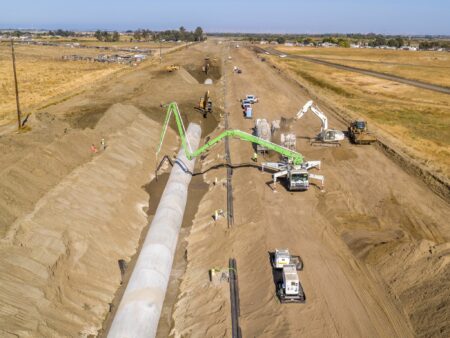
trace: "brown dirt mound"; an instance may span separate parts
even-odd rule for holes
[[[39,337],[74,336],[96,335],[120,281],[119,259],[128,260],[134,253],[142,229],[147,223],[147,216],[142,209],[147,205],[148,197],[142,187],[148,180],[148,173],[154,170],[154,160],[148,153],[154,153],[160,133],[149,133],[149,130],[159,130],[159,124],[147,118],[137,109],[130,105],[115,105],[107,111],[94,129],[74,130],[45,147],[38,149],[2,172],[1,187],[1,215],[7,215],[9,219],[2,219],[3,234],[0,245],[0,336],[11,334]],[[92,143],[98,144],[101,137],[106,137],[107,149],[93,155],[89,148]],[[169,140],[175,140],[173,132],[169,131]],[[165,146],[164,151],[171,150]]]

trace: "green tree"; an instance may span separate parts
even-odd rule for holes
[[[348,40],[344,39],[339,39],[337,42],[337,43],[339,47],[348,48],[350,47],[350,44]]]
[[[194,32],[194,37],[195,41],[202,41],[203,39],[203,29],[201,27],[197,27]]]
[[[120,36],[118,32],[116,31],[114,31],[112,35],[112,41],[116,42],[120,40]]]
[[[97,40],[102,41],[102,32],[99,30],[97,30],[94,34],[94,36]]]
[[[179,28],[180,38],[181,40],[185,40],[186,36],[186,30],[184,26],[182,26]]]
[[[283,36],[279,36],[276,40],[279,44],[284,44],[286,40]]]
[[[139,41],[140,39],[141,41],[142,35],[141,30],[136,30],[133,35],[134,39]]]

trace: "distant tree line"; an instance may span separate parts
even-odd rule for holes
[[[390,39],[386,39],[386,38],[382,36],[379,36],[374,39],[375,40],[369,41],[368,45],[373,47],[384,46],[394,47],[399,48],[403,46],[404,46],[404,39],[400,37]]]
[[[48,35],[53,36],[59,36],[63,37],[76,36],[76,32],[66,30],[58,29],[54,31],[50,30],[48,33]]]
[[[95,38],[99,41],[108,42],[116,42],[120,40],[120,36],[118,32],[116,31],[112,32],[97,30],[94,34]]]
[[[197,27],[194,31],[188,31],[182,26],[177,30],[153,31],[145,29],[139,29],[133,32],[133,39],[139,41],[143,40],[148,41],[152,40],[157,41],[165,40],[166,41],[203,41],[205,38],[203,30],[201,27]],[[126,32],[130,33],[133,31],[128,31]]]
[[[450,48],[450,36],[412,36],[408,37],[396,35],[384,35],[372,33],[364,34],[357,33],[347,34],[283,34],[231,33],[209,33],[209,35],[214,36],[232,37],[253,42],[266,41],[270,42],[275,41],[281,44],[288,42],[301,43],[306,45],[310,44],[329,43],[335,44],[342,47],[349,47],[351,43],[368,45],[373,47],[384,46],[399,48],[406,45],[410,46],[413,41],[415,45],[419,44],[420,49]]]
[[[419,49],[424,50],[441,49],[439,48],[449,49],[450,51],[450,41],[423,41],[419,43]]]

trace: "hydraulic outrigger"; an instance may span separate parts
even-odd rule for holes
[[[286,177],[288,181],[290,190],[307,190],[309,186],[309,178],[319,179],[323,185],[324,179],[322,175],[317,175],[311,174],[306,170],[316,167],[320,169],[320,161],[313,161],[305,162],[303,157],[300,153],[242,131],[235,129],[227,130],[207,142],[201,147],[193,151],[186,136],[184,124],[176,102],[172,102],[168,106],[159,145],[156,154],[157,157],[161,149],[172,113],[175,116],[178,132],[181,138],[182,146],[187,158],[191,159],[198,156],[207,151],[216,144],[226,137],[236,137],[242,140],[257,144],[281,154],[287,161],[280,163],[263,163],[263,167],[278,172],[273,175],[274,185],[278,177]]]

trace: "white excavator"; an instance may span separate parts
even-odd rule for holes
[[[320,133],[316,137],[311,143],[313,145],[323,145],[340,146],[340,141],[344,140],[345,136],[343,132],[338,130],[330,129],[328,127],[328,120],[326,116],[318,107],[314,105],[314,102],[310,99],[296,115],[296,120],[300,119],[310,110],[320,119],[322,124]]]

